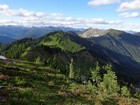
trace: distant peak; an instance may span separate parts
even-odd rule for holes
[[[88,38],[91,37],[96,37],[100,36],[100,35],[102,31],[103,30],[101,30],[97,28],[90,28],[86,30],[82,33],[82,35],[80,36]]]

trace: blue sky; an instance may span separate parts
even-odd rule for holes
[[[63,26],[68,27],[83,28],[87,28],[91,27],[96,28],[102,28],[100,29],[107,28],[112,28],[125,30],[129,30],[140,31],[140,17],[139,13],[140,7],[140,0],[39,0],[9,0],[0,0],[0,25],[14,25],[35,26]]]

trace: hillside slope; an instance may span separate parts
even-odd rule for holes
[[[25,62],[17,60],[12,60],[8,59],[7,61],[0,61],[0,105],[12,105],[28,105],[32,104],[36,105],[40,104],[47,105],[57,104],[58,105],[65,105],[73,103],[78,104],[78,103],[85,104],[89,105],[93,103],[92,99],[88,100],[84,96],[83,94],[85,93],[85,94],[90,95],[88,92],[87,94],[85,89],[82,94],[81,92],[75,93],[73,87],[74,84],[68,79],[65,75],[61,74],[59,70],[53,69],[49,67],[39,65],[29,62]],[[78,96],[78,93],[80,94],[80,96]]]
[[[125,89],[123,93],[112,91],[108,91],[113,89],[104,88],[108,90],[107,92],[102,91],[102,87],[96,87],[96,86],[89,83],[85,85],[82,84],[74,81],[69,78],[65,75],[62,74],[59,70],[50,68],[50,67],[26,61],[14,60],[8,59],[3,61],[1,59],[0,62],[0,104],[3,105],[33,105],[74,105],[80,105],[84,104],[89,105],[106,105],[104,104],[111,105],[120,105],[124,104],[127,105],[128,103],[132,105],[139,105],[140,103],[139,97],[138,94],[134,96],[127,96],[127,91],[128,93],[127,87],[123,88]],[[108,87],[109,86],[113,86],[109,84],[110,80],[109,82],[106,82]],[[112,87],[114,89],[117,87]],[[106,73],[105,76],[107,76]],[[114,82],[113,85],[114,86]]]
[[[111,29],[106,31],[103,34],[103,36],[95,38],[90,38],[88,39],[94,43],[101,45],[106,48],[110,49],[110,50],[125,56],[127,56],[138,62],[140,62],[140,52],[139,54],[140,50],[139,48],[140,44],[140,36],[136,35],[133,35],[126,33],[125,32]]]
[[[139,49],[140,43],[140,36],[136,35],[133,35],[122,31],[111,29],[110,29],[108,30],[103,31],[99,37],[95,37],[93,36],[89,38],[86,38],[92,43],[92,47],[89,49],[92,49],[92,53],[94,53],[101,62],[112,62],[115,66],[119,72],[126,74],[127,71],[127,75],[135,75],[139,76],[140,72],[140,47]]]
[[[38,57],[44,64],[49,65],[53,66],[53,67],[61,70],[64,74],[68,74],[68,67],[70,63],[71,59],[74,59],[74,65],[76,65],[76,69],[80,69],[81,73],[88,75],[90,67],[95,66],[96,61],[97,61],[96,59],[90,52],[86,47],[88,45],[88,41],[84,40],[86,39],[81,38],[76,34],[72,32],[69,32],[57,31],[48,34],[38,39],[30,39],[28,38],[19,40],[7,45],[6,44],[4,48],[2,44],[0,50],[1,54],[6,56],[8,58],[17,59],[21,59],[30,61],[35,62],[35,61]]]

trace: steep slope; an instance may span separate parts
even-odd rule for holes
[[[140,50],[139,48],[140,44],[140,37],[136,35],[133,35],[126,33],[125,32],[111,29],[106,31],[105,31],[103,36],[101,37],[91,39],[93,38],[90,39],[94,41],[92,42],[94,42],[101,45],[106,48],[108,48],[113,51],[122,55],[128,56],[129,57],[139,62],[140,62],[140,52],[139,54]]]
[[[113,88],[116,88],[116,86],[118,91],[118,88],[116,81],[117,82],[116,76],[115,75],[115,79],[110,77],[114,77],[115,73],[113,72],[107,74],[104,74],[104,77],[108,75],[109,74],[109,79],[108,78],[104,79],[99,83],[98,84],[102,83],[101,87],[100,85],[96,86],[89,83],[84,85],[71,79],[67,76],[62,74],[58,69],[54,69],[50,67],[26,61],[26,62],[18,60],[10,59],[6,59],[8,60],[0,60],[0,104],[3,105],[100,105],[128,105],[128,103],[131,105],[139,105],[140,103],[139,97],[140,98],[139,94],[134,94],[136,95],[130,93],[126,86],[123,86],[122,91],[125,91],[123,92],[117,91]],[[127,95],[129,92],[129,99]],[[109,81],[105,81],[105,80],[109,80]],[[118,86],[122,87],[121,85]]]
[[[37,40],[37,45],[36,47],[32,47],[24,58],[28,59],[29,60],[33,61],[36,60],[31,58],[35,58],[39,56],[41,59],[47,61],[47,63],[52,63],[49,65],[51,65],[56,68],[61,68],[61,71],[67,73],[64,69],[67,69],[72,58],[73,60],[74,58],[74,65],[76,65],[76,69],[80,69],[81,71],[82,72],[87,74],[88,75],[87,73],[89,73],[90,65],[91,67],[95,65],[96,60],[91,54],[86,47],[84,43],[82,43],[84,39],[81,38],[76,34],[72,32],[69,32],[57,31],[48,34],[42,37]]]
[[[103,31],[99,37],[94,37],[86,38],[91,42],[91,46],[89,46],[91,50],[92,54],[94,54],[98,60],[100,62],[104,64],[107,63],[112,63],[114,68],[114,69],[118,75],[119,79],[124,79],[130,83],[133,81],[134,82],[137,84],[139,82],[140,74],[140,36],[138,35],[133,35],[122,31],[111,29]]]
[[[41,61],[42,62],[48,65],[50,65],[54,67],[55,68],[62,69],[60,70],[64,73],[68,73],[67,69],[68,69],[71,59],[74,59],[74,65],[76,65],[76,68],[82,70],[80,71],[84,73],[87,72],[86,74],[88,75],[90,67],[94,66],[97,60],[94,58],[86,47],[88,45],[88,41],[80,37],[76,34],[72,32],[69,32],[57,31],[48,34],[38,39],[30,39],[28,38],[16,41],[11,44],[7,45],[5,45],[7,47],[1,47],[0,51],[2,55],[4,55],[9,58],[23,59],[26,60],[34,62],[39,57]],[[0,45],[3,46],[5,46],[4,45]]]
[[[0,36],[0,43],[10,43],[14,41],[15,39],[4,36]]]
[[[88,105],[92,104],[92,99],[91,97],[88,101],[86,96],[85,98],[82,94],[86,94],[90,96],[89,97],[91,96],[90,93],[87,93],[85,88],[81,90],[78,88],[80,91],[77,93],[76,94],[73,88],[73,84],[66,76],[59,72],[59,70],[55,69],[55,70],[49,67],[39,65],[35,65],[34,63],[29,62],[25,62],[13,60],[9,60],[4,63],[0,61],[0,87],[0,104],[3,105],[12,105],[10,104],[17,105],[25,105],[32,104],[36,105],[39,104],[48,105],[52,105],[56,104],[58,105],[77,104],[84,104],[86,103]],[[78,85],[76,84],[77,87],[81,87],[84,85]]]
[[[132,35],[122,31],[111,29],[104,31],[100,37],[92,37],[87,39],[92,42],[94,44],[96,44],[96,50],[92,51],[100,58],[103,59],[110,61],[115,64],[117,64],[116,68],[117,67],[122,67],[117,69],[119,70],[124,70],[125,73],[125,70],[131,72],[130,75],[133,71],[134,75],[136,72],[140,74],[140,63],[139,65],[140,59],[140,47],[139,49],[140,43],[140,36],[136,35]],[[119,65],[121,66],[118,66]]]

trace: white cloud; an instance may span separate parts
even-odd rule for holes
[[[123,12],[125,13],[120,13],[122,14],[118,15],[124,18],[134,18],[139,17],[139,13],[137,12],[130,13],[128,12]]]
[[[118,11],[123,11],[136,10],[140,10],[140,0],[132,0],[129,2],[125,2],[121,3],[120,8],[119,6]]]
[[[105,5],[112,4],[120,2],[120,0],[92,0],[88,2],[88,5],[94,6]]]
[[[0,4],[0,15],[9,16],[13,16],[26,17],[34,17],[32,16],[40,17],[45,15],[45,13],[39,12],[27,11],[29,10],[22,9],[14,10],[16,9],[11,9],[8,5],[4,4]]]
[[[4,10],[9,8],[9,6],[5,4],[0,4],[0,10]]]

